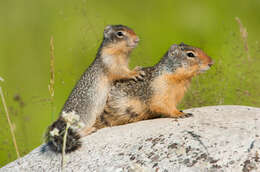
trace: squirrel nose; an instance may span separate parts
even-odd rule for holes
[[[213,59],[208,65],[210,68],[214,63]]]
[[[140,41],[139,37],[136,37],[134,40],[135,43],[138,43]]]

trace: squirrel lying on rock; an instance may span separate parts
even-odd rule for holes
[[[172,45],[160,61],[154,67],[148,67],[141,69],[146,73],[142,81],[135,82],[130,80],[126,81],[125,80],[115,81],[109,94],[107,102],[103,112],[96,120],[92,128],[96,130],[104,127],[120,125],[153,118],[160,117],[178,118],[190,116],[192,114],[186,114],[176,108],[177,104],[181,101],[191,81],[192,77],[209,69],[213,64],[212,59],[200,49],[182,43],[178,45]]]
[[[113,81],[121,79],[131,79],[135,80],[142,79],[144,72],[138,69],[130,70],[128,66],[129,55],[139,42],[139,38],[132,29],[122,25],[114,25],[105,27],[103,40],[95,59],[81,77],[72,91],[63,108],[60,116],[48,129],[46,135],[46,141],[52,150],[58,152],[62,152],[63,139],[66,128],[68,129],[66,147],[65,153],[70,152],[81,146],[80,138],[92,132],[91,127],[96,121],[102,113],[104,109],[107,100],[108,94],[111,88]]]

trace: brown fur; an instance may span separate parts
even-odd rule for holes
[[[107,65],[109,65],[108,69],[108,73],[109,80],[114,81],[114,80],[123,79],[134,79],[134,78],[139,76],[140,75],[140,71],[133,69],[135,70],[130,70],[128,67],[128,61],[129,54],[132,49],[131,47],[127,46],[126,42],[124,41],[122,41],[112,46],[107,47],[103,48],[102,53],[103,56],[107,58],[106,61]]]
[[[126,111],[117,112],[117,114],[113,115],[113,110],[112,110],[108,107],[106,107],[102,115],[97,119],[95,125],[92,127],[98,128],[102,128],[106,126],[113,126],[125,124],[141,120],[147,117],[143,116],[145,115],[145,107],[144,103],[140,100],[136,98],[128,98],[130,99],[125,99],[118,102],[117,103],[124,107],[124,106],[128,106],[128,110],[127,108]],[[130,114],[128,117],[128,115],[126,116],[124,115],[126,112]],[[139,115],[142,114],[144,115]]]
[[[183,68],[179,68],[174,74],[165,74],[157,78],[153,81],[152,86],[154,93],[152,96],[150,106],[150,110],[154,113],[160,114],[165,117],[180,117],[186,114],[180,112],[177,108],[177,104],[181,101],[185,94],[189,86],[192,77],[195,76],[198,70],[199,69],[197,65],[196,65],[191,68],[187,69]]]

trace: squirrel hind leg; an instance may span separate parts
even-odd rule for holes
[[[97,131],[97,128],[95,127],[87,127],[85,128],[82,129],[84,130],[80,131],[80,135],[79,133],[80,137],[84,137],[93,133]]]

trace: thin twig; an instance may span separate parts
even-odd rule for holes
[[[62,154],[61,167],[61,171],[63,171],[65,163],[65,155],[66,151],[65,153],[66,147],[67,137],[69,126],[70,126],[68,122],[66,123],[66,127],[63,139]]]
[[[239,24],[241,37],[244,42],[244,47],[245,51],[247,54],[248,61],[249,60],[251,60],[250,54],[249,53],[248,42],[247,38],[248,40],[248,34],[247,30],[243,25],[241,21],[237,16],[235,19],[237,22]]]
[[[55,93],[54,91],[55,75],[54,60],[54,49],[53,36],[51,36],[50,41],[50,82],[48,86],[50,95],[51,110],[52,116],[52,122],[54,119],[54,93]]]
[[[6,115],[10,129],[12,137],[13,143],[14,144],[17,156],[17,158],[20,158],[20,154],[18,148],[15,136],[14,129],[12,125],[8,111],[8,110],[4,96],[2,89],[2,87],[0,87],[0,93],[2,101],[2,103],[4,107],[6,114]]]

